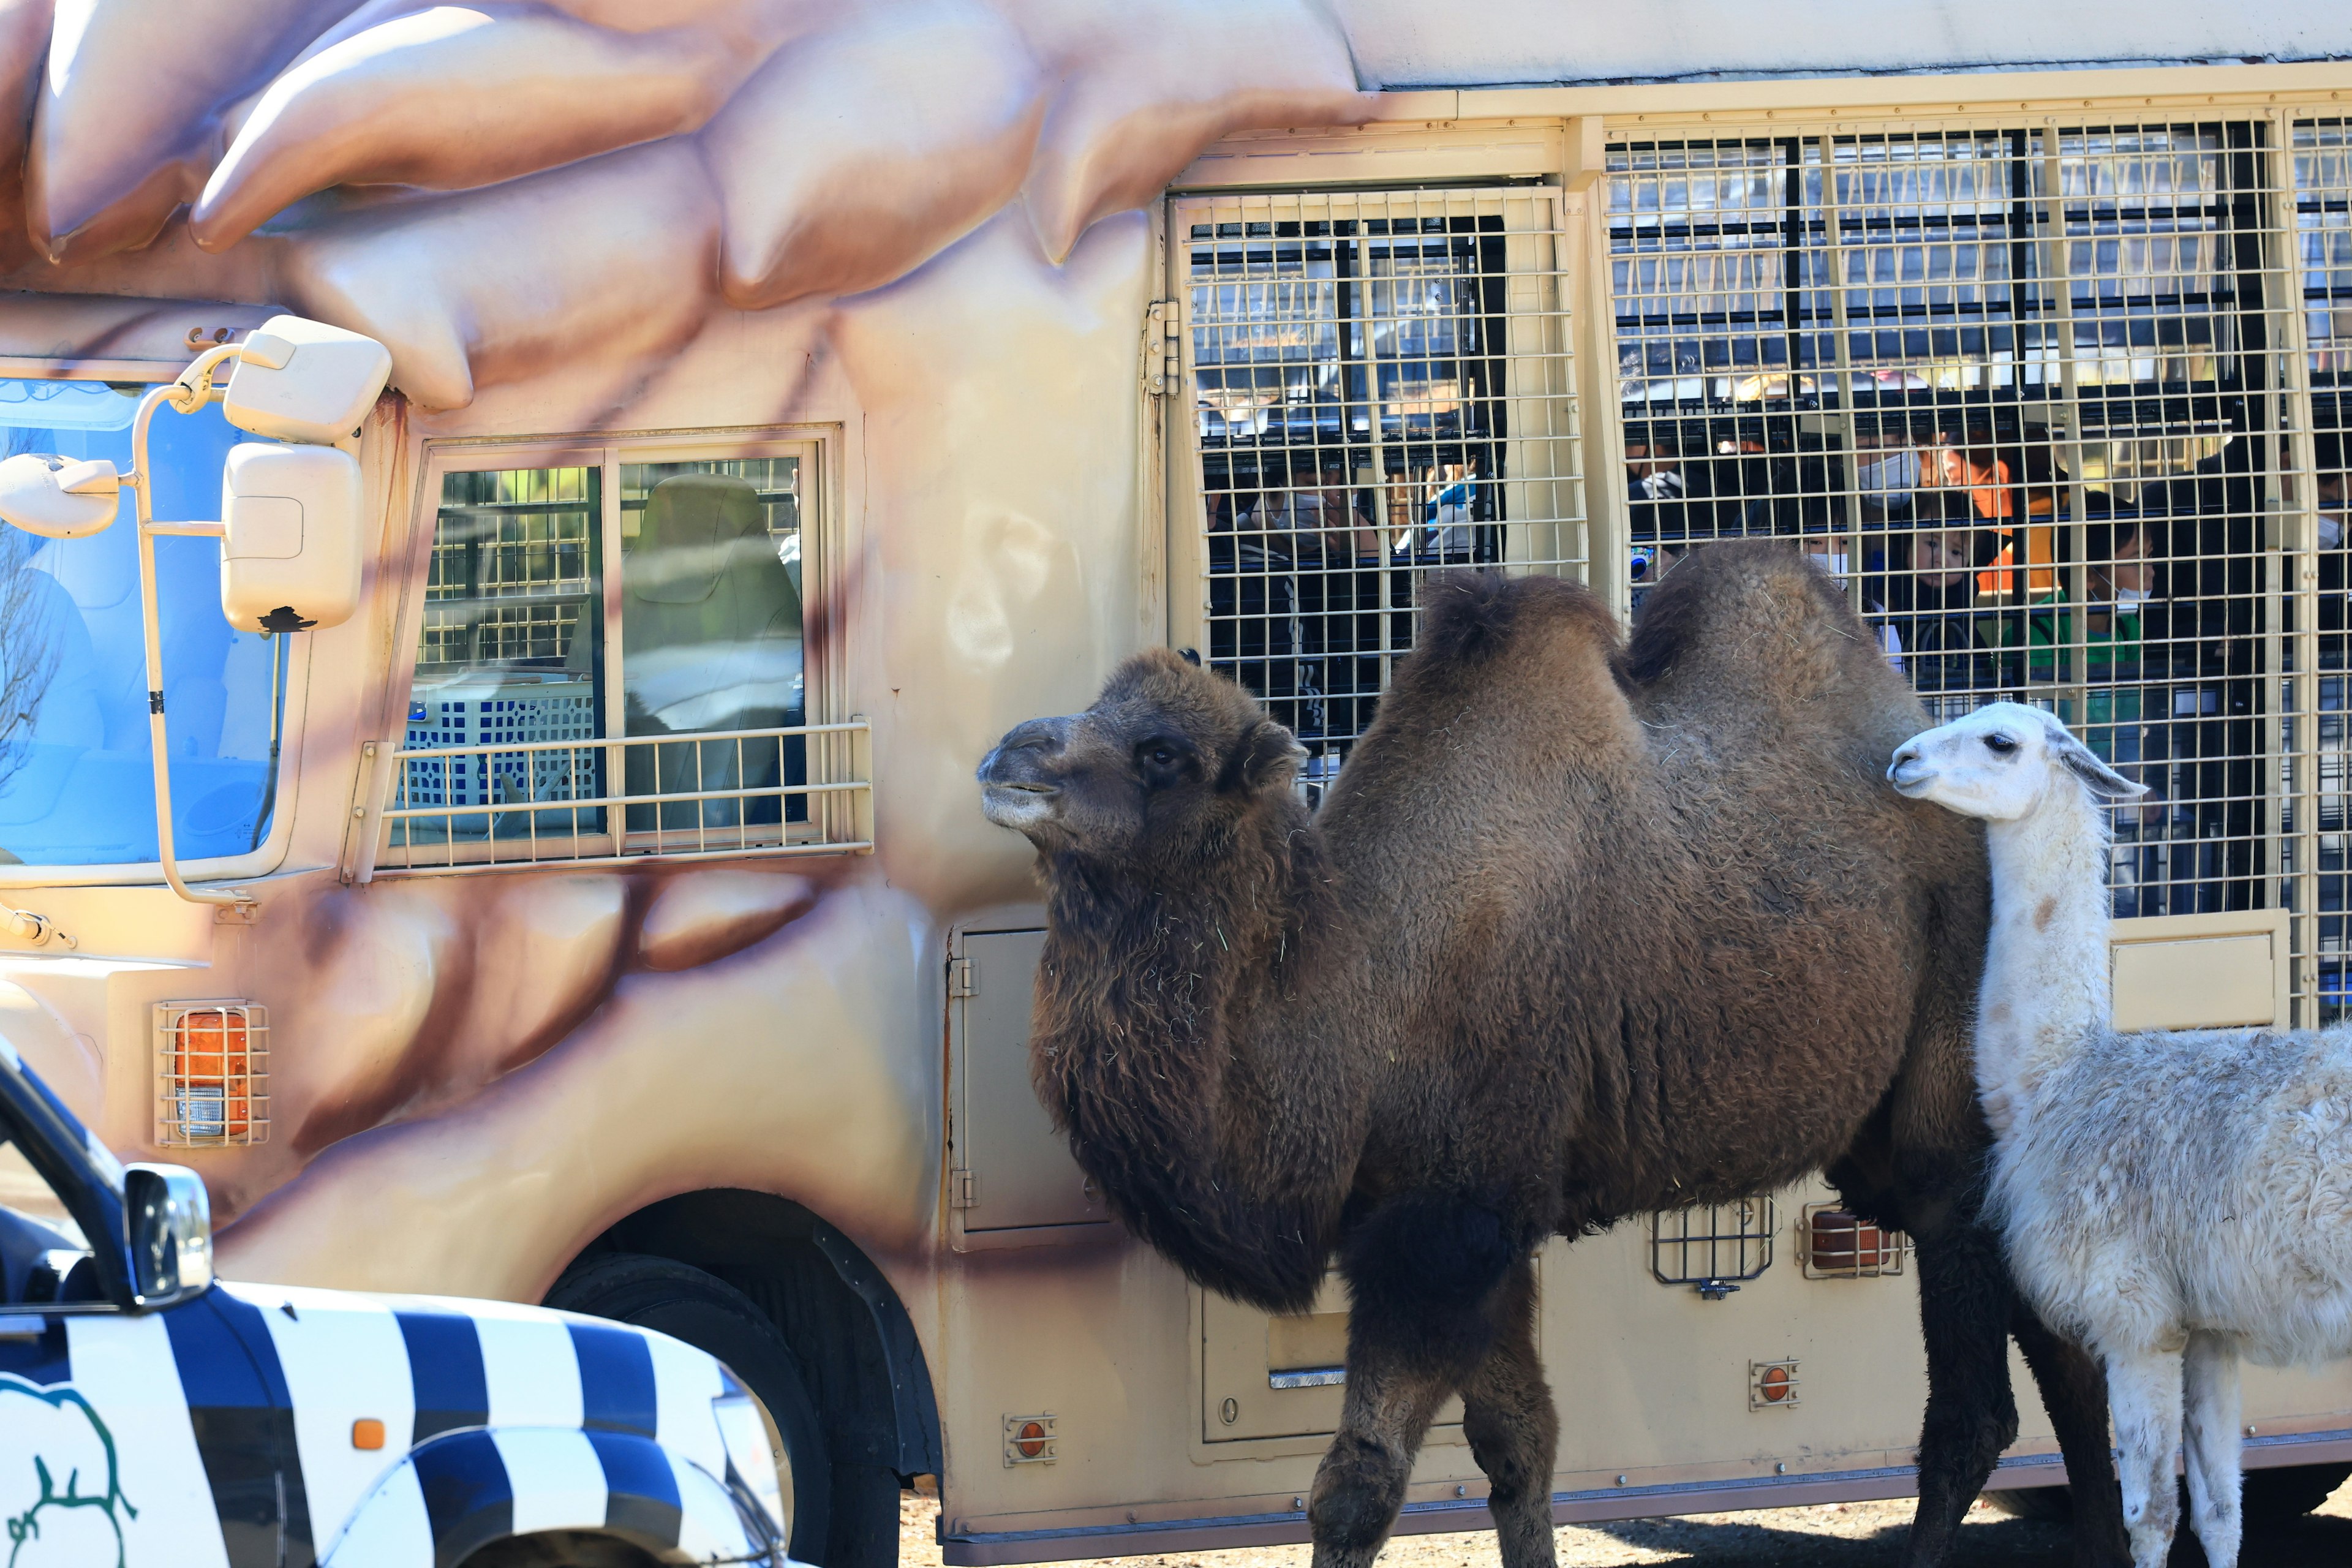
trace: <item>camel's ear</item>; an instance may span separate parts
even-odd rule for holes
[[[1219,780],[1220,791],[1244,788],[1255,791],[1276,783],[1287,784],[1307,753],[1286,727],[1269,721],[1260,721],[1234,749]]]
[[[2069,731],[2054,724],[2051,726],[2051,742],[2055,758],[2095,795],[2107,800],[2130,800],[2147,794],[2147,786],[2131,782],[2114,771]]]

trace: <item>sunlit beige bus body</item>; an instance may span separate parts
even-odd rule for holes
[[[731,0],[466,11],[248,0],[227,42],[215,7],[109,0],[11,13],[0,50],[27,112],[0,127],[26,170],[0,227],[0,380],[151,383],[284,308],[373,334],[393,350],[393,387],[359,435],[371,530],[361,613],[282,641],[282,747],[250,847],[185,863],[190,879],[252,892],[251,916],[179,900],[148,862],[0,864],[0,898],[62,934],[0,942],[0,1028],[121,1153],[186,1162],[212,1184],[224,1269],[243,1278],[536,1300],[601,1237],[712,1268],[760,1268],[656,1205],[699,1193],[752,1205],[858,1294],[889,1364],[875,1463],[940,1475],[950,1563],[1007,1563],[1304,1538],[1303,1495],[1338,1411],[1345,1300],[1278,1321],[1194,1289],[1108,1220],[1031,1098],[1023,1052],[1039,924],[1025,845],[981,818],[971,767],[1014,721],[1081,707],[1119,658],[1149,643],[1200,647],[1250,679],[1284,656],[1232,627],[1332,612],[1221,597],[1244,515],[1281,496],[1357,494],[1359,641],[1318,645],[1316,685],[1267,691],[1335,767],[1409,635],[1393,613],[1416,574],[1465,561],[1584,576],[1630,608],[1646,562],[1627,444],[1656,443],[1661,392],[1641,393],[1640,224],[1667,148],[1781,147],[1788,191],[1850,147],[2000,138],[2018,246],[2065,244],[2064,169],[2124,155],[2066,140],[2118,124],[2210,137],[2248,216],[2230,336],[2284,443],[2255,511],[2240,680],[2273,691],[2202,879],[2251,889],[2118,922],[2118,1012],[2142,1023],[2316,1021],[2339,1006],[2343,735],[2320,617],[2325,405],[2352,348],[2352,228],[2346,227],[2352,26],[2315,3],[2257,23],[2095,5],[1880,6],[1644,8],[1580,22],[1531,4],[1450,16],[1391,2],[794,5]],[[1544,1355],[1563,1414],[1557,1510],[1564,1520],[1902,1494],[1925,1394],[1913,1280],[1898,1244],[1812,1223],[1825,1187],[1624,1226],[1542,1255]],[[1257,263],[1215,243],[1322,235],[1465,235],[1492,372],[1474,388],[1433,374],[1372,396],[1370,421],[1239,478],[1250,401],[1218,400],[1207,346],[1297,321],[1247,303]],[[643,722],[678,598],[643,570],[693,501],[677,476],[718,476],[791,542],[795,693],[756,723]],[[584,729],[540,738],[433,729],[456,521],[529,511],[571,529],[562,636],[531,679],[578,695]],[[2253,1374],[2251,1465],[2352,1463],[2352,1373]],[[194,1102],[173,1003],[249,1003],[250,1081]],[[2053,346],[2028,415],[2078,487],[2090,474],[2085,361]],[[1442,1415],[1401,1528],[1475,1524],[1484,1479]],[[1380,369],[1379,296],[1340,258],[1325,323]],[[1862,595],[1863,497],[1829,480],[1816,549]],[[1396,454],[1478,398],[1498,412],[1481,459]],[[1806,395],[1770,359],[1723,370],[1730,405]],[[2033,1400],[2001,1485],[2060,1479]],[[1869,445],[1852,406],[1821,401],[1817,376],[1807,438]],[[517,792],[457,798],[457,755],[488,773],[520,757]],[[2040,678],[2054,703],[2094,700],[2063,663]],[[2180,447],[2183,465],[2224,445],[2210,418]],[[1769,268],[1816,241],[1771,238]]]

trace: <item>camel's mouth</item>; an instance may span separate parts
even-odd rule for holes
[[[1052,816],[1052,799],[1060,793],[1055,786],[1029,781],[991,781],[983,784],[982,806],[985,816],[994,825],[1017,830],[1035,825]]]

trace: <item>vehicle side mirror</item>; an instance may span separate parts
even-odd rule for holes
[[[388,382],[393,362],[385,346],[359,333],[289,314],[271,318],[237,345],[235,364],[222,398],[222,414],[232,426],[274,440],[328,446],[354,434]]]
[[[201,1295],[213,1282],[211,1220],[208,1192],[200,1174],[178,1165],[138,1163],[127,1166],[124,1185],[126,1239],[137,1310],[154,1310]]]
[[[230,449],[226,465],[222,492],[221,603],[224,615],[238,630],[280,633],[339,625],[357,610],[361,585],[362,486],[360,466],[351,455],[334,447],[243,443]]]
[[[110,459],[75,460],[49,454],[22,453],[0,462],[0,518],[40,537],[73,540],[100,531],[115,521],[121,479]]]

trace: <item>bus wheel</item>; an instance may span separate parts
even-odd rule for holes
[[[827,1552],[834,1477],[816,1410],[789,1345],[770,1319],[747,1296],[714,1275],[668,1258],[610,1253],[561,1278],[545,1300],[549,1307],[628,1323],[670,1335],[719,1359],[742,1380],[761,1409],[775,1456],[792,1557],[802,1563],[832,1564],[836,1559]]]

